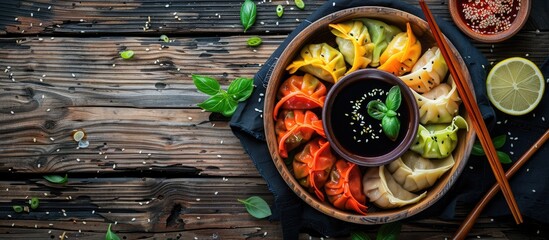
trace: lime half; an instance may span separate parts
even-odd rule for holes
[[[488,97],[491,102],[496,108],[505,113],[511,115],[523,115],[529,113],[538,105],[542,98],[545,88],[545,82],[542,74],[538,67],[532,62],[526,59],[518,57],[513,57],[504,60],[496,64],[490,72],[487,78],[486,84]]]

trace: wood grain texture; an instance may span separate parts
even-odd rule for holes
[[[25,1],[7,0],[2,3],[3,10],[0,14],[0,33],[7,34],[43,34],[47,35],[56,34],[68,34],[89,35],[110,33],[115,35],[124,34],[157,35],[164,33],[175,34],[228,34],[232,33],[243,34],[243,30],[239,14],[242,1],[219,0],[215,1],[194,1],[190,0],[180,1],[161,0],[157,1],[144,0],[134,1],[106,1],[102,0],[90,1],[47,1],[29,0]],[[245,33],[247,34],[272,33],[286,33],[292,30],[315,10],[327,1],[323,0],[308,0],[304,10],[297,9],[292,1],[256,1],[257,7],[257,17],[256,24]],[[446,0],[428,0],[434,13],[449,18]],[[276,7],[279,3],[285,7],[283,18],[278,18],[276,14]],[[417,0],[405,0],[404,2],[417,5]]]

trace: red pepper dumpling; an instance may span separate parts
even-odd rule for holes
[[[309,192],[314,192],[321,201],[324,201],[324,195],[321,189],[325,184],[328,179],[332,167],[336,160],[336,157],[332,154],[329,142],[325,139],[320,137],[310,141],[304,146],[303,150],[295,155],[293,162],[293,169],[294,175],[300,184],[309,190]]]
[[[385,209],[395,208],[415,203],[417,202],[426,196],[426,192],[419,195],[413,193],[406,190],[398,183],[395,180],[389,171],[383,166],[375,167],[369,168],[363,177],[363,190],[369,201],[378,207]]]
[[[421,57],[413,67],[411,73],[400,77],[401,80],[413,90],[420,93],[424,93],[429,91],[440,84],[444,79],[448,71],[448,67],[438,47],[434,47],[427,50]]]
[[[293,75],[283,82],[279,89],[277,96],[279,100],[275,106],[273,116],[276,121],[279,109],[311,109],[323,107],[326,96],[327,90],[326,86],[322,82],[312,75],[306,74],[302,76]]]
[[[409,21],[407,24],[407,31],[398,34],[392,39],[387,48],[382,54],[380,58],[381,67],[380,65],[378,69],[389,72],[397,76],[401,76],[405,73],[410,72],[418,60],[421,54],[421,43],[417,39],[413,33]]]
[[[337,50],[325,43],[319,44],[309,44],[304,47],[296,58],[286,69],[291,74],[293,74],[299,70],[313,75],[325,81],[333,83],[337,82],[346,72],[346,67],[343,55]]]
[[[279,149],[279,153],[281,157],[286,158],[288,157],[288,152],[306,142],[310,140],[315,132],[323,137],[325,136],[321,120],[317,116],[315,113],[307,110],[284,110],[280,113],[283,117],[278,119],[275,124],[275,135],[276,133]]]
[[[329,24],[331,31],[336,37],[336,41],[339,50],[342,54],[346,62],[351,65],[351,68],[346,72],[349,73],[362,68],[366,68],[372,60],[374,45],[372,42],[367,28],[362,21],[356,21],[354,20],[336,24]]]
[[[352,210],[358,213],[366,215],[367,207],[365,206],[366,198],[362,190],[361,172],[358,165],[349,162],[342,159],[340,159],[335,164],[331,171],[329,180],[325,185],[325,191],[328,197],[328,200],[337,208],[344,210]]]
[[[421,124],[440,123],[449,123],[459,112],[459,108],[461,101],[458,94],[456,85],[450,75],[447,83],[442,83],[428,92],[423,94],[416,93],[415,91],[412,91],[416,100],[419,110],[419,118]]]

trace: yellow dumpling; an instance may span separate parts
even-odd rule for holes
[[[346,72],[349,73],[362,68],[366,68],[372,60],[374,45],[371,41],[369,33],[367,28],[362,21],[348,21],[342,23],[334,24],[330,24],[331,31],[336,37],[336,41],[339,50],[343,55],[346,62],[351,65],[351,68]]]
[[[337,82],[346,72],[346,67],[343,55],[337,50],[325,43],[319,44],[309,44],[304,47],[296,58],[286,69],[292,74],[299,70],[313,75],[322,80],[333,83]]]
[[[421,43],[417,39],[413,33],[411,27],[409,23],[407,23],[407,31],[402,33],[397,34],[391,41],[388,46],[386,50],[381,54],[380,61],[381,65],[378,69],[389,72],[397,76],[401,76],[405,73],[410,72],[418,60],[421,54]]]
[[[429,49],[421,56],[417,62],[413,67],[411,73],[400,77],[403,82],[416,92],[420,93],[424,93],[429,91],[439,85],[444,79],[447,73],[448,67],[438,47],[434,47]]]

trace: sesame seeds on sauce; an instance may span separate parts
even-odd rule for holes
[[[463,13],[462,18],[468,27],[474,31],[481,34],[495,34],[509,29],[512,23],[516,18],[518,12],[521,6],[520,0],[460,0],[458,3],[458,11]]]

